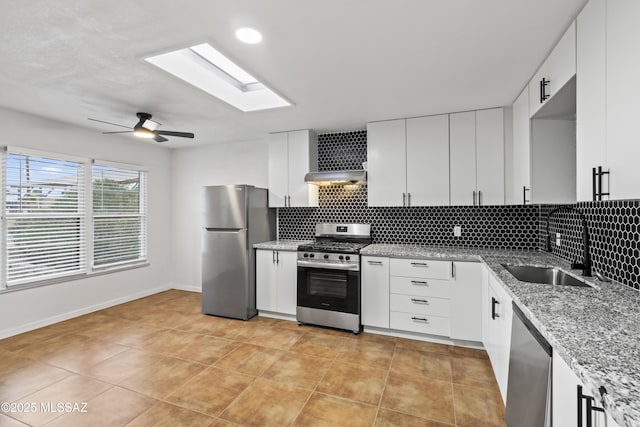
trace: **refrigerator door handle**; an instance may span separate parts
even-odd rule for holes
[[[245,229],[225,229],[209,228],[205,228],[206,231],[220,233],[239,234],[247,230]]]

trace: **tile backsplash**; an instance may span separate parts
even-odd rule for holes
[[[324,222],[371,223],[373,243],[389,243],[443,246],[512,249],[544,249],[546,240],[546,215],[555,206],[547,205],[415,207],[367,207],[367,185],[357,186],[329,186],[320,188],[318,208],[278,208],[279,229],[278,234],[279,239],[313,239],[315,223]],[[612,279],[639,290],[640,280],[640,200],[578,203],[575,207],[586,216],[591,239],[591,250],[594,268]],[[319,170],[361,169],[366,159],[366,129],[357,131],[322,134],[318,136],[318,157]],[[549,223],[554,243],[556,231],[561,233],[561,245],[552,249],[559,257],[572,262],[582,257],[581,223],[579,215],[562,211],[555,214]],[[453,226],[462,226],[462,236],[454,237]]]

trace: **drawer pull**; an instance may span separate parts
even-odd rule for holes
[[[429,283],[425,281],[419,281],[411,280],[411,282],[410,283],[414,285],[425,286],[429,286]]]
[[[421,299],[417,299],[413,298],[410,300],[414,303],[419,303],[427,305],[429,305],[429,304],[428,300]]]
[[[373,261],[369,260],[367,261],[369,265],[382,265],[384,264],[380,261]]]
[[[430,266],[426,263],[412,262],[411,261],[411,265],[415,267],[428,267]]]
[[[429,323],[428,319],[424,318],[416,317],[411,317],[411,319],[415,321],[419,321]]]

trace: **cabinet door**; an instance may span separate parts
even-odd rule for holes
[[[554,426],[577,426],[577,386],[581,384],[580,380],[558,353],[554,349],[552,361],[552,384],[553,388],[552,395],[552,417]]]
[[[606,63],[606,0],[590,0],[585,6],[577,18],[577,58],[577,69],[578,77],[576,83],[576,149],[577,201],[591,201],[593,193],[592,188],[592,168],[606,165]]]
[[[308,184],[304,181],[304,177],[308,172],[317,170],[317,136],[312,132],[308,130],[294,131],[288,133],[288,177],[289,199],[290,207],[313,207],[318,205],[318,188],[316,185]]]
[[[482,342],[482,271],[483,267],[481,263],[461,262],[454,262],[454,279],[452,283],[450,323],[451,331],[451,338],[455,339]]]
[[[513,193],[512,197],[514,204],[525,204],[525,200],[530,200],[531,179],[530,174],[530,163],[531,159],[530,144],[530,126],[529,103],[529,91],[526,87],[513,104]]]
[[[277,270],[275,260],[275,251],[269,250],[262,250],[258,249],[256,252],[256,306],[258,310],[277,311],[276,298]]]
[[[270,134],[268,145],[269,150],[268,159],[268,169],[269,207],[285,207],[285,196],[288,196],[288,153],[287,132]]]
[[[403,194],[406,198],[406,136],[405,119],[370,123],[367,124],[367,151],[368,173],[368,206],[403,206]]]
[[[640,169],[637,162],[640,157],[640,145],[638,134],[638,118],[640,114],[640,55],[638,55],[638,41],[640,37],[640,2],[636,0],[617,0],[607,2],[606,47],[607,93],[607,159],[610,172],[610,199],[633,199],[640,198]]]
[[[280,313],[295,315],[297,303],[297,252],[285,251],[278,251],[276,256],[277,270],[276,311]]]
[[[478,205],[504,205],[505,201],[504,158],[504,111],[501,107],[494,109],[476,111],[476,186],[478,193]]]
[[[489,337],[490,346],[487,349],[497,382],[504,402],[506,402],[508,379],[511,334],[512,314],[511,299],[501,287],[501,286],[493,276],[489,274],[489,283],[488,290],[489,302],[488,319]],[[495,317],[493,319],[491,305],[493,300],[496,300],[495,309]]]
[[[389,312],[390,308],[389,301],[389,259],[380,257],[367,257],[363,256],[361,259],[361,301],[362,325],[367,326],[385,328],[389,328]]]
[[[530,98],[530,114],[532,116],[572,78],[576,73],[576,27],[574,22],[569,27],[540,68],[531,81],[529,86]],[[540,96],[540,81],[544,78],[550,82],[545,91],[550,97],[543,101]]]
[[[406,119],[406,151],[407,173],[407,190],[410,206],[438,206],[449,205],[449,114]]]
[[[460,113],[450,114],[450,191],[451,205],[474,205],[477,197],[476,190],[476,112],[464,112]]]

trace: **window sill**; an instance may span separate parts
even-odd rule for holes
[[[4,288],[0,288],[0,294],[47,286],[61,283],[79,280],[119,272],[135,269],[147,267],[151,264],[147,261],[142,261],[142,262],[106,267],[99,269],[95,269],[88,273],[84,273],[75,275],[37,281],[15,285]]]

